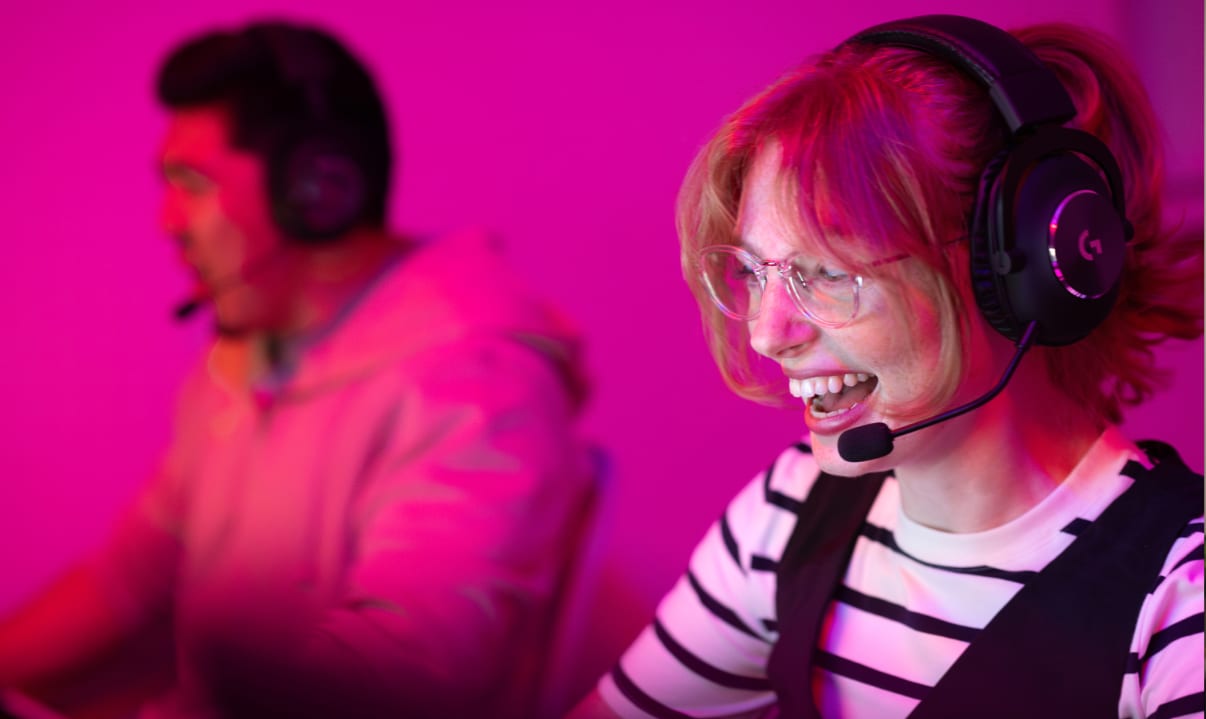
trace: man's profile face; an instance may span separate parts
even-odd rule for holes
[[[276,329],[285,322],[290,290],[288,254],[285,250],[285,238],[272,220],[264,166],[256,155],[230,147],[227,116],[222,108],[208,106],[172,112],[158,161],[165,181],[160,221],[164,230],[177,241],[183,261],[195,274],[197,293],[211,297],[218,329],[223,333],[233,334]]]

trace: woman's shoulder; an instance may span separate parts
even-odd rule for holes
[[[738,498],[747,502],[793,510],[804,501],[820,473],[820,469],[813,456],[811,448],[805,442],[798,442],[785,448],[745,486]]]
[[[749,481],[730,502],[720,520],[721,530],[731,551],[738,547],[743,559],[748,561],[752,556],[777,557],[794,529],[799,510],[821,472],[807,443],[799,442],[784,448],[769,464]]]

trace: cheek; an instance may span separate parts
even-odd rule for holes
[[[231,222],[217,202],[208,202],[194,214],[191,229],[194,239],[194,244],[213,256],[220,256],[238,254],[239,247],[243,244],[236,226]]]
[[[893,328],[891,332],[884,332],[884,341],[881,345],[879,360],[884,363],[885,370],[881,376],[884,398],[899,403],[908,404],[933,391],[940,380],[939,373],[942,366],[943,348],[940,316],[936,308],[922,296],[914,296],[912,301],[894,312],[885,312]]]
[[[908,342],[902,343],[895,349],[894,356],[897,358],[893,365],[897,375],[896,382],[891,386],[900,388],[905,398],[915,397],[925,390],[936,384],[941,363],[941,344],[937,336],[927,332],[910,338]]]
[[[258,256],[259,250],[254,247],[249,235],[233,218],[229,217],[220,203],[214,199],[195,204],[189,222],[188,256],[212,276],[221,276],[235,273],[252,258]]]
[[[995,331],[983,320],[977,316],[970,329],[969,334],[965,341],[967,345],[967,354],[964,364],[963,384],[967,393],[977,394],[996,384],[1005,366],[1003,358],[1012,357],[1014,347],[1011,342]]]
[[[241,252],[248,258],[256,258],[271,250],[279,241],[279,233],[266,202],[256,193],[228,193],[216,204],[212,218],[212,229],[224,238],[228,250]]]
[[[222,234],[229,223],[221,203],[215,198],[208,198],[203,201],[195,203],[191,215],[191,224],[194,232],[201,233],[211,237]]]
[[[271,224],[273,220],[270,203],[263,193],[254,188],[248,188],[241,190],[231,188],[221,193],[218,198],[219,211],[227,217],[234,223],[251,228],[260,228]]]

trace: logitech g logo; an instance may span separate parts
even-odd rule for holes
[[[1103,254],[1103,249],[1101,239],[1095,239],[1089,240],[1089,232],[1086,228],[1078,237],[1078,250],[1080,255],[1087,261],[1091,262],[1095,261],[1095,255],[1099,256]],[[1088,251],[1088,247],[1093,250],[1093,255]]]

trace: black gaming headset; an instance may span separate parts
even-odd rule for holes
[[[847,43],[909,47],[943,59],[984,86],[1011,134],[1006,146],[983,170],[971,224],[971,270],[976,300],[983,315],[996,330],[1016,342],[1031,322],[1037,322],[1035,342],[1046,345],[1066,345],[1084,338],[1107,317],[1118,295],[1126,248],[1133,231],[1125,216],[1124,192],[1118,163],[1104,143],[1089,133],[1062,126],[1076,115],[1072,100],[1054,73],[1013,35],[982,21],[954,15],[930,15],[877,25],[852,36]]]
[[[321,44],[321,38],[304,29],[264,24],[250,31],[267,47],[278,72],[287,86],[301,95],[307,116],[297,118],[295,126],[279,128],[282,136],[278,146],[266,160],[268,193],[275,222],[292,240],[315,245],[334,241],[364,219],[366,201],[365,173],[357,155],[355,140],[334,116],[326,90],[334,71],[330,63],[329,50]]]

